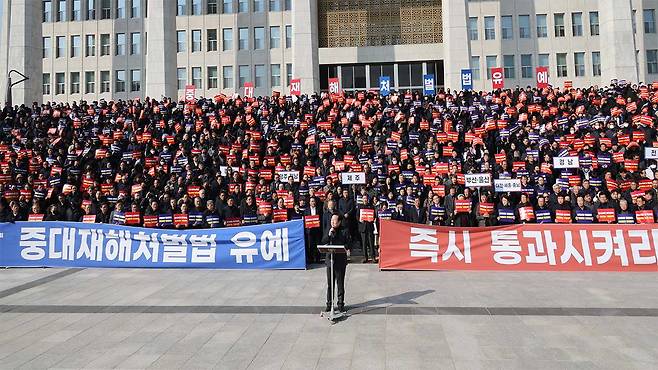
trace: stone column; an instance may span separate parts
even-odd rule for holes
[[[7,83],[7,72],[15,70],[27,76],[29,79],[13,87],[12,91],[13,105],[25,104],[30,106],[35,101],[41,103],[43,98],[42,91],[42,16],[41,1],[25,0],[4,0],[2,22],[2,31],[0,43],[0,99],[4,106]],[[15,82],[21,77],[14,73],[11,78]],[[51,89],[54,88],[54,75],[51,75]]]
[[[636,57],[636,49],[632,25],[632,6],[630,0],[599,0],[600,25],[602,84],[608,84],[611,79],[624,79],[633,83],[637,83],[639,78]],[[636,26],[642,27],[642,22]]]
[[[465,69],[470,68],[470,56],[469,43],[467,29],[467,21],[468,17],[466,0],[443,0],[442,5],[443,36],[445,87],[446,89],[461,90],[461,69]]]
[[[293,79],[299,78],[301,81],[301,87],[302,93],[308,94],[318,92],[320,88],[319,77],[318,38],[318,7],[317,0],[294,0],[292,13],[293,17],[293,48],[292,52],[293,58]],[[287,94],[287,88],[285,90]]]
[[[163,96],[178,100],[177,91],[177,82],[176,69],[177,65],[176,36],[176,3],[169,0],[151,0],[149,3],[148,16],[145,20],[145,28],[148,33],[147,48],[147,54],[145,59],[146,81],[146,88],[145,92],[147,97],[159,99]]]

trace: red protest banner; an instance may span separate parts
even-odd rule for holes
[[[294,95],[298,96],[301,95],[301,80],[299,79],[294,79],[290,80],[290,95]]]
[[[307,215],[309,216],[304,216],[305,229],[306,228],[319,228],[320,226],[320,216],[318,215]]]
[[[658,239],[654,225],[602,225],[592,224],[584,225],[518,224],[498,227],[464,228],[420,225],[382,219],[380,255],[380,268],[403,270],[505,270],[546,271],[648,271],[657,272]]]
[[[491,73],[492,85],[493,89],[503,89],[504,87],[504,73],[503,68],[499,67],[495,68],[491,68]]]
[[[544,66],[540,66],[536,68],[536,78],[537,88],[541,89],[549,87],[548,86],[548,67]]]
[[[360,209],[360,211],[359,216],[360,214],[359,221],[362,222],[373,222],[374,220],[374,210],[372,209]]]

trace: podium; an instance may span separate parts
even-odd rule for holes
[[[330,256],[330,271],[332,292],[331,299],[331,310],[328,312],[321,312],[321,317],[327,318],[332,323],[341,318],[345,316],[345,313],[338,310],[336,304],[336,289],[334,277],[334,254],[345,254],[347,249],[342,245],[318,245],[317,248],[320,253],[328,253]]]

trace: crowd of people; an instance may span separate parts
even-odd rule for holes
[[[632,85],[615,81],[606,87],[537,89],[529,87],[485,92],[440,90],[433,97],[404,91],[381,97],[377,90],[331,95],[248,97],[220,95],[188,102],[165,99],[57,103],[17,107],[5,106],[0,117],[0,222],[29,221],[77,221],[168,228],[228,227],[306,218],[308,240],[318,240],[329,225],[330,214],[339,213],[355,236],[359,233],[367,259],[375,259],[378,220],[391,219],[426,224],[465,227],[532,222],[619,223],[654,222],[658,209],[658,173],[655,160],[646,158],[645,148],[655,146],[658,105],[658,84]],[[490,173],[493,180],[519,180],[510,191],[495,188],[492,182],[466,187],[466,174]],[[555,168],[554,159],[579,157],[577,168]],[[344,184],[344,173],[362,173],[357,183]]]

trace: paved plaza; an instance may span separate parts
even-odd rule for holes
[[[480,368],[519,369],[595,369],[658,368],[658,277],[647,273],[390,272],[380,272],[375,265],[352,264],[348,267],[346,299],[351,316],[332,326],[318,315],[324,303],[325,270],[319,267],[306,271],[139,270],[131,269],[0,269],[0,369],[41,368],[276,369],[476,369]]]

